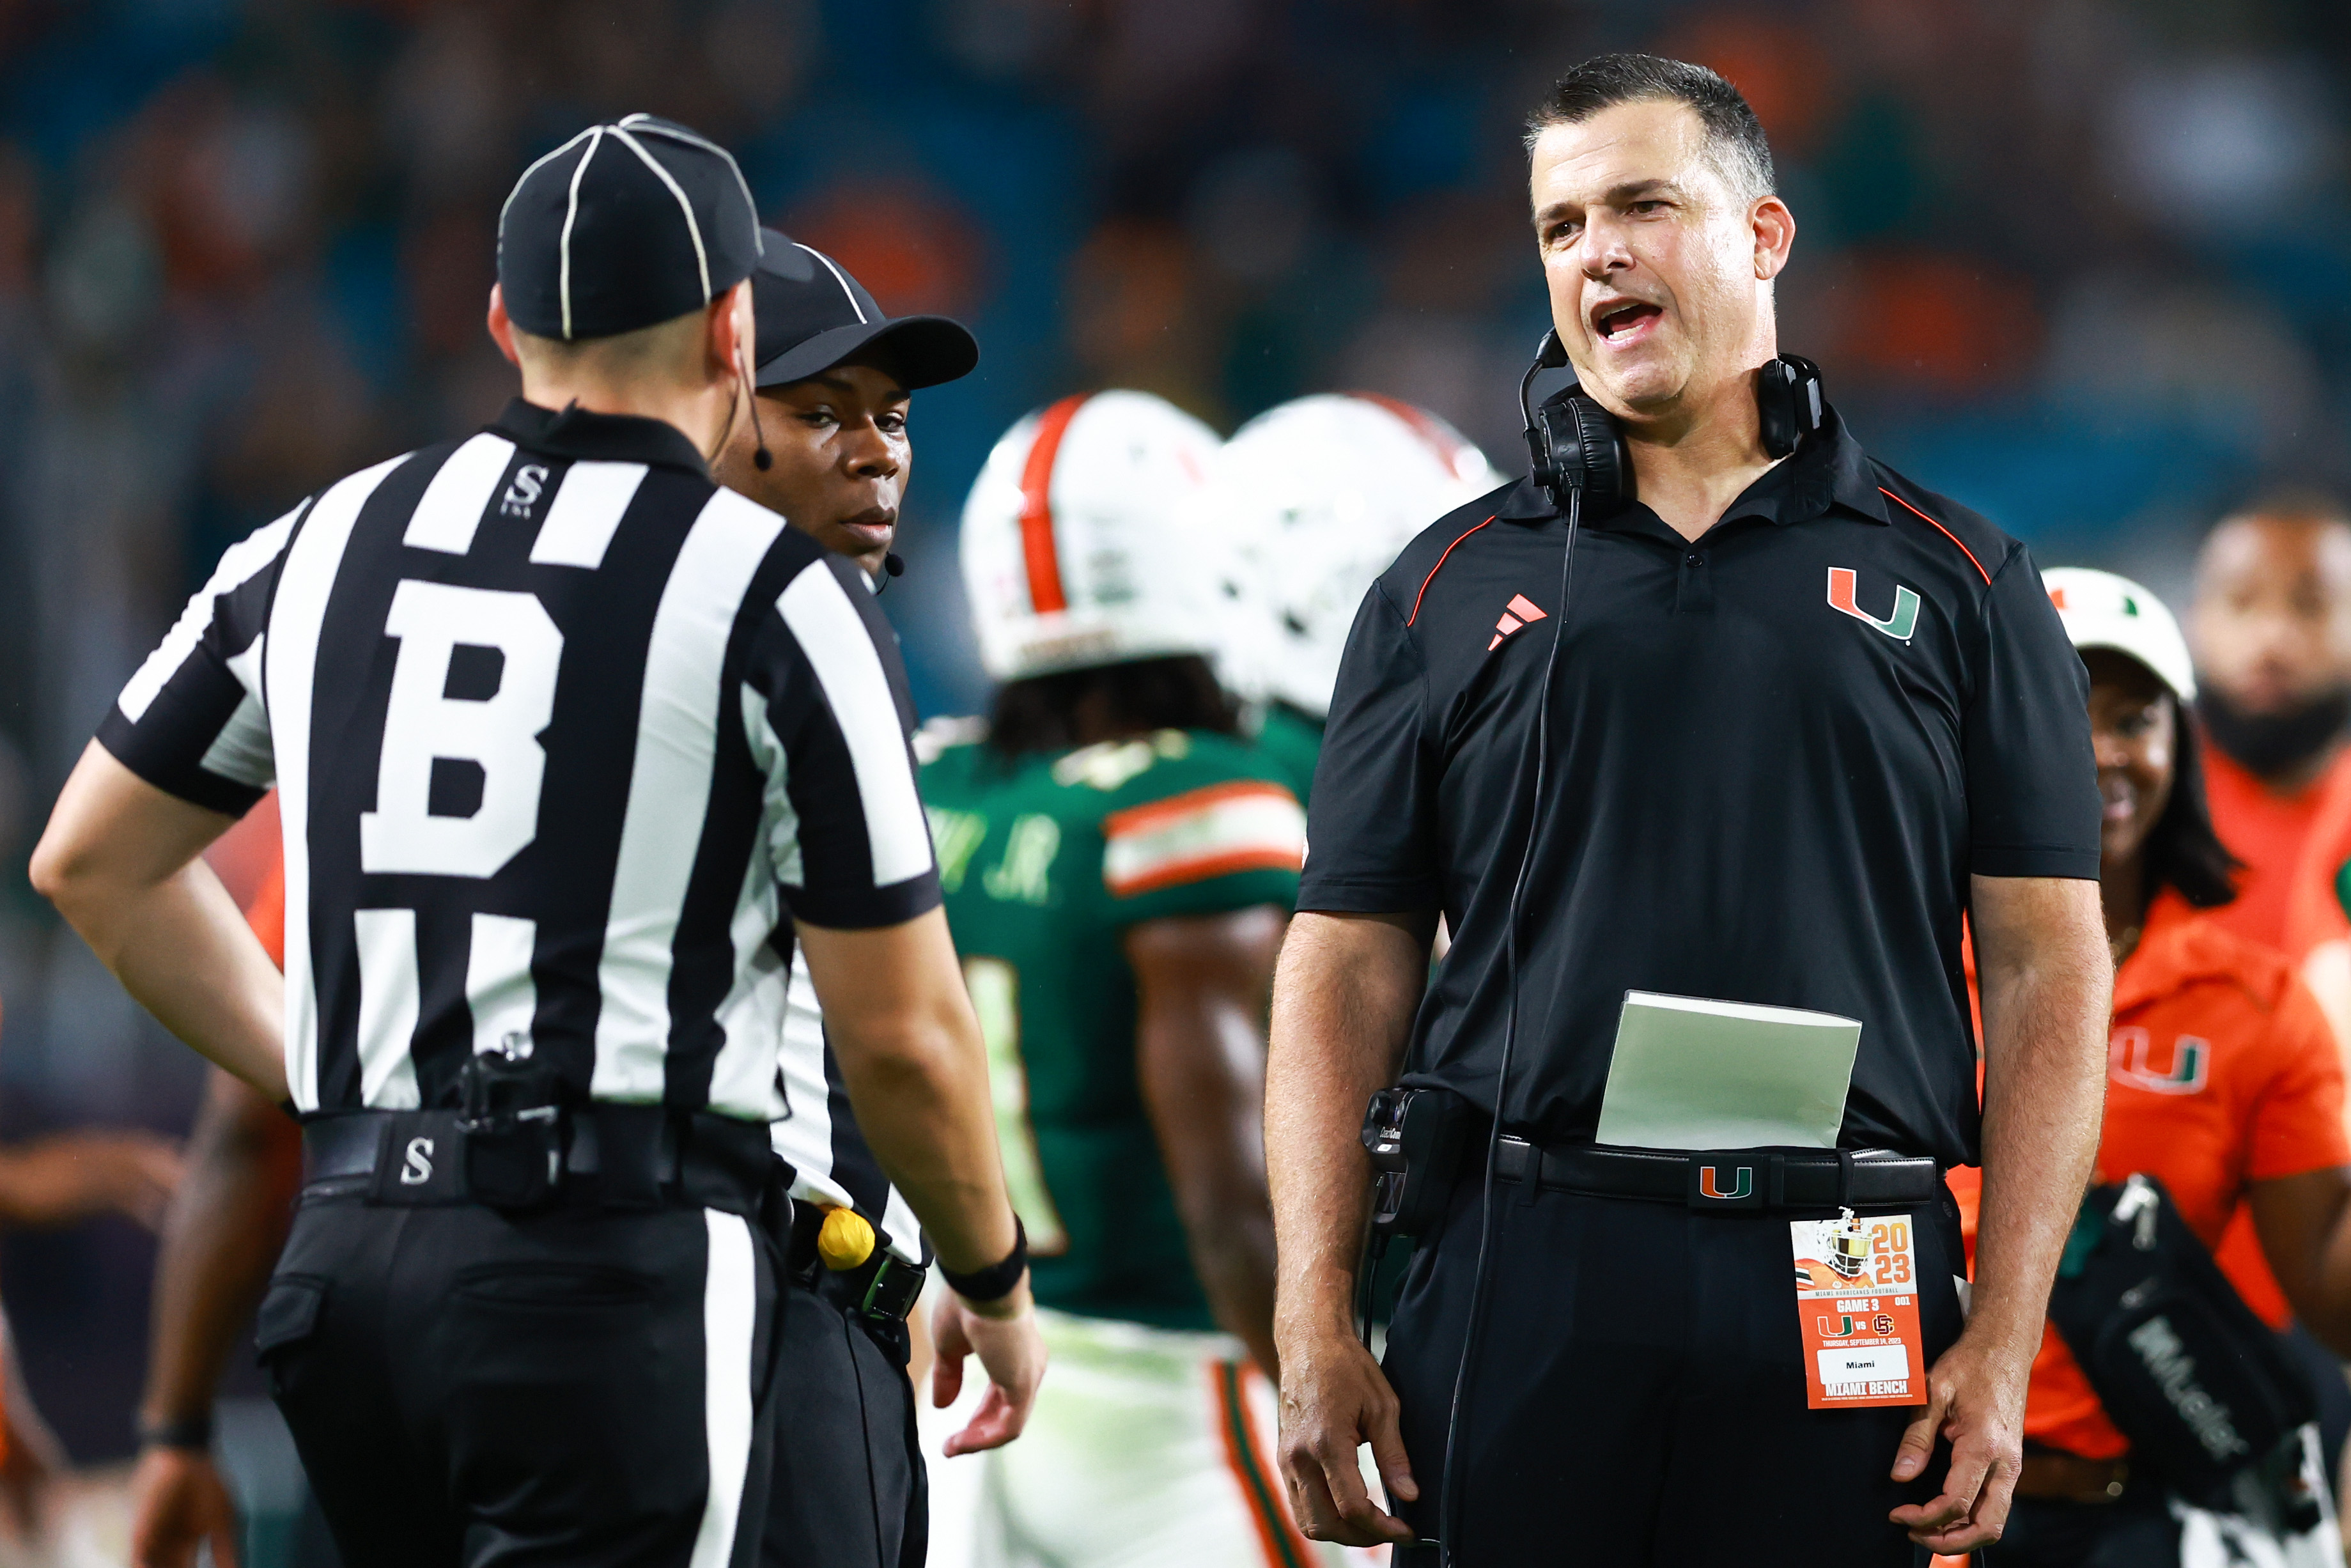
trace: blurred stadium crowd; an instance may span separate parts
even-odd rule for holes
[[[2351,479],[2351,186],[2345,183],[2351,10],[2319,0],[1842,0],[1613,7],[1556,0],[0,0],[0,1134],[89,1120],[183,1129],[199,1078],[24,885],[29,835],[98,716],[222,548],[333,476],[481,423],[515,384],[481,329],[498,200],[517,167],[592,119],[640,109],[681,117],[737,149],[764,216],[841,259],[893,311],[944,311],[970,322],[985,349],[978,375],[917,400],[923,467],[900,546],[913,569],[890,600],[925,714],[968,711],[983,698],[950,557],[955,513],[993,437],[1024,410],[1081,385],[1161,392],[1223,429],[1301,392],[1361,387],[1415,401],[1450,419],[1507,468],[1519,452],[1514,390],[1546,313],[1524,224],[1519,118],[1562,64],[1607,47],[1642,47],[1715,65],[1748,92],[1771,133],[1801,254],[1781,297],[1783,344],[1823,362],[1831,393],[1875,451],[2027,538],[2043,561],[2106,564],[2176,590],[2197,533],[2228,497],[2260,481]],[[126,1455],[145,1309],[145,1244],[126,1225],[10,1240],[0,1260],[37,1392],[80,1458]]]

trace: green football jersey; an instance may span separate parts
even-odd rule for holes
[[[1266,705],[1258,741],[1259,747],[1282,770],[1302,804],[1308,801],[1326,726],[1285,703],[1275,701]]]
[[[1304,815],[1282,770],[1248,744],[1212,733],[1178,731],[1006,761],[965,727],[945,745],[940,726],[926,732],[921,785],[935,841],[947,914],[987,1046],[1004,1166],[1029,1238],[1038,1301],[1068,1312],[1178,1329],[1213,1329],[1139,1087],[1136,1060],[1137,988],[1122,944],[1125,929],[1143,921],[1294,904],[1304,842]]]

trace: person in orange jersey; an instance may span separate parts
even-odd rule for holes
[[[2324,1017],[2283,955],[2245,938],[2210,913],[2230,905],[2233,863],[2215,832],[2205,802],[2196,733],[2184,716],[2196,690],[2186,646],[2168,612],[2142,587],[2103,572],[2057,569],[2043,578],[2092,677],[2090,710],[2103,800],[2101,900],[2117,965],[2106,1105],[2095,1180],[2107,1183],[2141,1171],[2163,1182],[2190,1228],[2214,1247],[2241,1203],[2250,1208],[2262,1249],[2295,1314],[2333,1344],[2351,1345],[2351,1153],[2344,1128],[2345,1073]],[[2155,1479],[2129,1466],[2129,1440],[2113,1425],[2064,1343],[2050,1329],[2032,1366],[2025,1418],[2026,1455],[2007,1532],[1995,1554],[2001,1568],[2150,1568],[2179,1563],[2179,1529]],[[1952,1173],[1971,1237],[1977,1172]]]
[[[2210,534],[2199,555],[2189,626],[2201,686],[2194,704],[2202,737],[2211,743],[2205,765],[2211,818],[2220,840],[2241,863],[2237,897],[2216,919],[2240,934],[2275,946],[2285,941],[2290,888],[2323,800],[2351,789],[2351,758],[2343,748],[2346,720],[2351,717],[2351,513],[2333,498],[2311,493],[2278,492],[2226,517]]]
[[[2212,529],[2199,554],[2188,627],[2200,685],[2194,700],[2213,826],[2238,862],[2237,897],[2214,915],[2221,925],[2304,962],[2304,974],[2341,1041],[2351,1041],[2351,926],[2312,934],[2304,861],[2328,842],[2351,842],[2351,755],[2344,746],[2346,717],[2351,716],[2351,513],[2338,498],[2308,490],[2276,490],[2234,509]],[[2284,1313],[2284,1299],[2270,1275],[2249,1215],[2240,1213],[2219,1247],[2220,1260],[2251,1303],[2269,1318]],[[2338,1448],[2350,1410],[2335,1396],[2327,1421],[2330,1448]],[[2296,1347],[2306,1361],[2325,1359],[2305,1342]]]

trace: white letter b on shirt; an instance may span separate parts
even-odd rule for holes
[[[537,737],[550,720],[564,637],[534,595],[405,580],[394,593],[385,631],[400,642],[382,740],[375,809],[360,818],[362,871],[486,877],[493,875],[534,839],[547,757]],[[428,809],[435,759],[472,762],[483,774],[479,808],[468,816],[435,815]],[[445,695],[455,650],[461,645],[497,650],[503,662],[495,693],[480,699]]]

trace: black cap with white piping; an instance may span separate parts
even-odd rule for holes
[[[766,388],[806,379],[862,354],[883,358],[904,387],[910,391],[957,379],[977,367],[979,350],[971,333],[957,321],[940,316],[887,317],[869,292],[832,258],[773,229],[761,230],[762,255],[753,274],[757,323],[756,383]]]
[[[738,166],[724,149],[682,125],[641,113],[588,128],[526,169],[501,211],[498,244],[498,277],[507,315],[517,327],[537,336],[571,340],[613,336],[665,321],[700,308],[747,277],[759,258],[760,242],[754,204]]]

